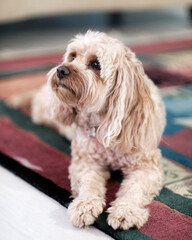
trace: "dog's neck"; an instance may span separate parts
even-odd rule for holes
[[[97,130],[104,118],[104,115],[100,113],[91,113],[79,112],[77,113],[76,122],[77,126],[86,131],[89,137],[94,137],[96,136],[96,132]]]
[[[89,132],[89,137],[95,137],[96,135],[96,133],[97,127],[90,127]]]

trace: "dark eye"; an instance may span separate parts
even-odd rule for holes
[[[76,54],[74,54],[76,53],[72,54],[71,58],[72,60],[72,61],[76,58]]]
[[[94,69],[97,70],[101,70],[100,64],[98,60],[92,60],[89,65],[90,66]]]

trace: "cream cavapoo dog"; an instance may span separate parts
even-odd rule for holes
[[[110,175],[110,170],[122,169],[124,177],[116,198],[108,209],[108,224],[115,229],[119,228],[126,229],[135,226],[139,228],[146,222],[149,216],[149,211],[146,207],[159,192],[162,187],[162,173],[160,165],[161,153],[158,148],[165,125],[165,112],[163,103],[158,89],[145,74],[141,63],[132,51],[116,39],[110,37],[103,33],[89,31],[84,35],[77,35],[67,47],[62,63],[50,71],[47,85],[42,87],[33,98],[32,115],[34,122],[57,126],[59,131],[72,138],[72,160],[69,170],[73,200],[68,209],[71,220],[74,225],[80,227],[92,224],[102,211],[105,206],[106,183]]]

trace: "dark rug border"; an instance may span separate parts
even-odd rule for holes
[[[70,197],[71,193],[66,190],[60,187],[55,184],[50,180],[27,168],[23,166],[19,163],[17,162],[13,159],[6,155],[1,152],[0,153],[0,164],[4,167],[9,170],[17,176],[21,178],[42,192],[46,194],[57,201],[62,205],[66,207],[65,204],[70,202],[71,201]]]

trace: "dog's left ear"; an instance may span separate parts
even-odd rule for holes
[[[97,139],[106,147],[108,147],[118,152],[124,153],[142,151],[147,151],[151,149],[156,148],[160,140],[160,131],[156,125],[157,118],[155,114],[153,101],[150,94],[149,85],[149,80],[145,74],[141,62],[136,58],[134,53],[129,49],[125,47],[125,52],[124,56],[121,56],[116,74],[116,81],[108,100],[108,109],[104,119],[97,131]]]

